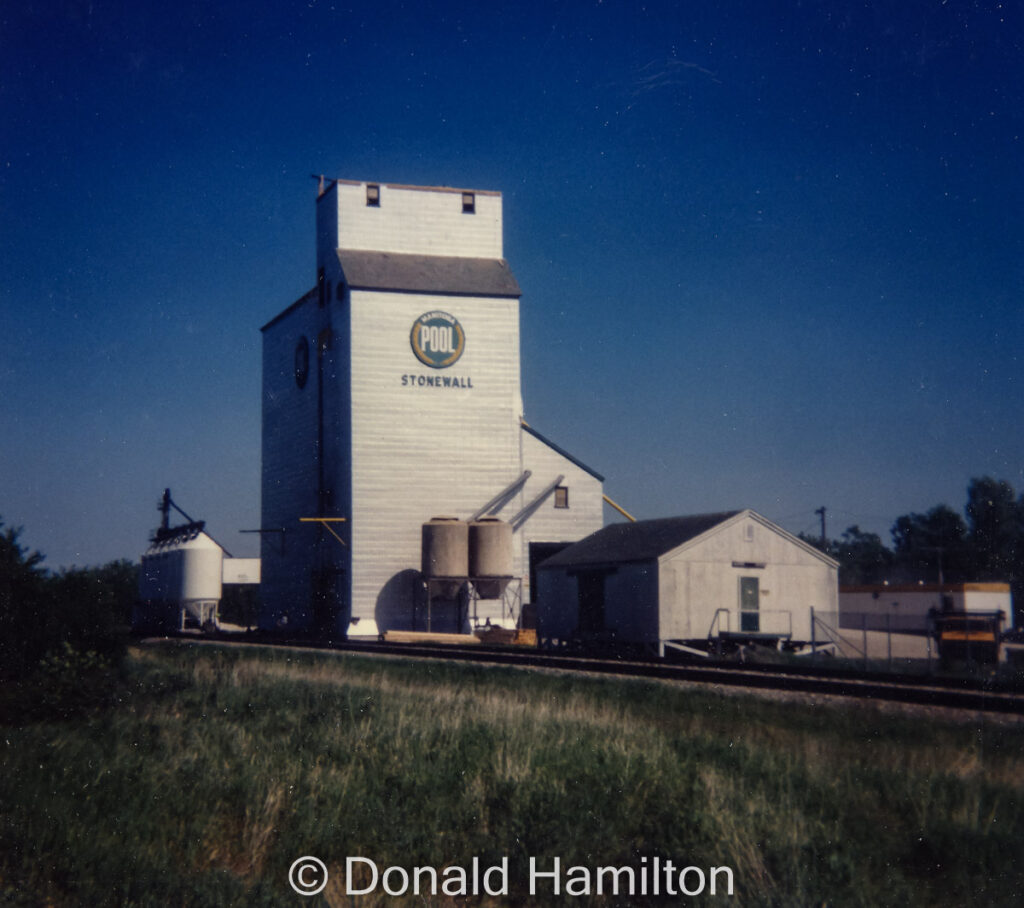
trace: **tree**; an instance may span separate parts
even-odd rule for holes
[[[832,543],[832,554],[840,563],[839,578],[840,584],[846,586],[866,584],[879,584],[888,579],[894,562],[894,555],[882,542],[878,534],[863,532],[855,525],[846,529],[839,540]]]
[[[17,675],[37,662],[45,650],[44,636],[39,627],[45,593],[45,572],[41,565],[45,557],[37,551],[30,552],[18,542],[23,528],[8,527],[5,531],[0,519],[0,618],[0,675]]]
[[[835,548],[839,544],[832,540],[824,539],[819,535],[814,535],[803,532],[799,532],[797,535],[800,540],[818,550],[831,557],[835,557]]]
[[[985,477],[972,479],[968,487],[968,499],[966,507],[969,529],[968,537],[976,580],[1014,581],[1022,578],[1021,559],[1024,554],[1024,509],[1021,502],[1016,499],[1013,488],[1006,482]]]
[[[30,673],[46,655],[66,652],[68,647],[78,654],[95,654],[107,662],[117,659],[122,653],[127,634],[132,604],[136,597],[138,566],[126,560],[115,561],[98,568],[72,568],[50,575],[43,566],[44,556],[37,551],[30,551],[19,543],[21,528],[4,528],[0,522],[0,677],[18,677]]]
[[[892,528],[896,568],[905,580],[931,582],[962,582],[970,579],[970,561],[967,540],[967,527],[962,517],[945,504],[933,508],[925,514],[912,513],[898,518]]]
[[[96,652],[108,658],[120,656],[130,620],[132,605],[137,596],[138,566],[128,560],[118,560],[100,567],[64,569],[47,580],[47,605],[48,639],[71,644],[76,650]]]

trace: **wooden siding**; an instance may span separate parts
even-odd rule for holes
[[[763,631],[789,631],[796,640],[810,639],[810,607],[825,614],[837,609],[837,566],[759,516],[747,510],[654,560],[593,565],[593,570],[610,570],[604,582],[606,630],[624,643],[651,644],[670,639],[699,639],[707,637],[717,608],[729,609],[729,625],[720,629],[740,630],[739,611],[740,577],[758,577]],[[539,570],[538,623],[542,637],[561,637],[573,633],[578,623],[578,584],[573,574],[589,570],[585,564]]]
[[[575,635],[578,625],[578,584],[576,578],[563,570],[538,571],[538,589],[537,610],[538,634],[542,639],[553,640],[566,640]]]
[[[314,298],[296,308],[265,331],[263,349],[263,398],[261,527],[265,530],[284,529],[286,533],[266,532],[261,535],[261,626],[273,628],[283,624],[305,626],[309,618],[310,578],[316,554],[317,536],[315,528],[298,524],[298,516],[315,513],[317,505],[317,404],[315,347],[321,321]],[[310,352],[310,373],[304,388],[298,388],[295,378],[295,347],[301,337],[306,337]]]
[[[633,643],[656,644],[659,638],[657,622],[658,614],[659,575],[657,562],[623,564],[613,573],[608,575],[605,581],[605,621],[607,629],[619,640]]]
[[[319,248],[321,254],[333,252],[337,248],[387,252],[502,259],[502,200],[500,194],[476,193],[474,214],[463,214],[461,193],[380,184],[380,206],[366,206],[366,184],[338,184],[329,189],[318,201],[319,230],[324,239]]]
[[[480,299],[353,291],[351,304],[352,496],[353,617],[375,619],[380,630],[402,626],[411,615],[411,583],[402,580],[403,573],[420,569],[421,524],[437,515],[469,516],[520,474],[519,435],[519,336],[517,299]],[[439,309],[457,318],[466,334],[463,356],[450,367],[435,370],[419,362],[411,349],[410,332],[418,316]],[[419,385],[423,381],[457,380],[459,387]]]
[[[280,533],[263,535],[262,626],[309,626],[315,573],[332,572],[338,632],[358,634],[409,628],[419,589],[421,524],[440,514],[467,518],[529,468],[534,471],[529,484],[508,502],[499,515],[508,520],[560,473],[569,489],[570,509],[556,509],[550,497],[514,537],[514,567],[523,578],[525,599],[529,541],[576,541],[602,525],[601,482],[521,430],[519,307],[518,298],[359,290],[343,287],[337,249],[492,259],[502,258],[501,195],[477,192],[474,214],[463,214],[460,192],[381,185],[379,207],[366,206],[365,182],[332,184],[317,201],[317,267],[324,269],[320,288],[264,326],[263,528],[286,527],[283,548]],[[446,368],[432,368],[417,359],[410,344],[413,322],[435,309],[454,316],[466,332],[462,357]],[[333,525],[349,545],[343,546],[316,524],[300,523],[298,518],[319,516],[317,338],[327,329],[331,339],[323,357],[323,467],[327,516],[347,517],[348,523]],[[297,389],[294,378],[294,343],[304,334],[310,346],[310,373],[305,389]]]
[[[695,639],[705,637],[711,627],[716,608],[730,609],[731,630],[739,630],[739,577],[749,576],[759,578],[762,628],[774,632],[790,629],[794,639],[810,639],[810,607],[822,612],[836,612],[838,599],[837,569],[766,522],[745,512],[702,537],[660,558],[660,639]],[[764,564],[763,568],[734,566],[734,564]]]
[[[515,503],[507,508],[508,516],[512,516],[533,499],[559,475],[564,475],[563,485],[567,486],[569,507],[565,509],[556,508],[553,494],[526,521],[516,535],[516,548],[515,553],[517,570],[524,578],[523,592],[525,601],[531,600],[528,584],[528,555],[530,542],[576,542],[603,527],[603,487],[599,480],[526,431],[521,431],[522,467],[532,473]]]

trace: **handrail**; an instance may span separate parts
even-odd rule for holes
[[[813,624],[819,627],[824,631],[830,642],[842,651],[844,647],[848,647],[865,659],[867,658],[867,653],[851,641],[842,636],[836,629],[820,618],[817,614],[812,612],[812,620]]]
[[[730,610],[727,608],[718,608],[714,613],[711,625],[708,632],[708,640],[712,640],[715,635],[715,629],[718,622],[720,613],[725,613],[726,617],[726,625],[725,630],[727,634],[731,629],[729,620],[730,616]],[[721,628],[719,628],[718,633],[721,634]]]

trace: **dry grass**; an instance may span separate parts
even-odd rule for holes
[[[640,680],[582,678],[460,665],[334,656],[170,647],[135,651],[120,707],[79,722],[8,729],[0,782],[0,902],[30,891],[57,904],[268,905],[286,903],[286,869],[297,856],[315,853],[333,869],[321,904],[347,904],[342,877],[346,855],[368,855],[381,864],[442,866],[509,857],[516,882],[528,856],[592,866],[636,864],[640,856],[661,855],[705,867],[729,865],[736,873],[739,905],[959,905],[984,897],[985,904],[1008,903],[1022,881],[1006,864],[1024,834],[1024,733],[1013,727],[898,719],[863,709],[839,710],[716,695]]]

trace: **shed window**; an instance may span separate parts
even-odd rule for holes
[[[557,486],[554,491],[554,507],[557,508],[566,509],[569,507],[568,492],[568,488],[564,486]]]
[[[368,184],[366,188],[366,205],[370,207],[380,207],[380,188],[378,184]]]
[[[462,192],[462,209],[463,213],[468,213],[472,214],[475,213],[475,193],[471,192]]]

